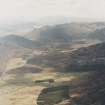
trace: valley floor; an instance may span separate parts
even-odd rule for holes
[[[46,79],[51,78],[55,79],[56,83],[54,83],[55,86],[60,84],[64,81],[71,81],[73,79],[78,78],[74,76],[78,75],[76,74],[77,75],[73,74],[51,73],[45,72],[47,73],[43,72],[45,73],[33,74],[27,74],[27,76],[26,77],[18,78],[16,77],[15,79],[11,79],[9,78],[5,80],[1,80],[0,83],[0,105],[37,105],[37,99],[39,95],[44,88],[49,86],[49,84],[47,83],[41,83],[35,84],[36,79],[37,80],[41,80],[39,79],[43,80]]]
[[[28,86],[2,86],[4,87],[0,87],[0,105],[31,105],[29,104],[33,105],[37,105],[36,102],[37,98],[41,91],[44,87],[40,86],[30,86],[32,87]]]

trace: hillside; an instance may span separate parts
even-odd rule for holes
[[[61,43],[67,42],[65,43],[70,42],[74,40],[79,40],[85,38],[87,38],[88,35],[99,29],[105,28],[105,23],[101,22],[97,22],[95,23],[73,23],[63,24],[48,26],[44,26],[40,28],[36,28],[32,31],[26,34],[25,36],[33,40],[41,40],[43,43],[50,42],[50,43],[53,42],[51,43],[56,42],[56,43],[63,42]]]
[[[82,79],[82,82],[79,82],[78,80],[78,85],[76,85],[74,89],[73,89],[70,94],[70,98],[71,104],[69,105],[104,105],[105,101],[104,98],[105,100],[105,81],[104,83],[105,77],[105,71],[100,71],[102,72],[95,72],[93,73],[89,76],[88,76],[87,80],[85,77],[83,81]],[[78,96],[75,95],[78,94]]]
[[[88,37],[94,40],[95,39],[102,41],[105,41],[105,28],[101,28],[103,29],[99,29],[95,30],[92,34],[91,32]]]
[[[96,70],[103,70],[105,67],[105,43],[101,43],[99,44],[93,45],[88,47],[82,48],[78,49],[80,50],[73,51],[69,59],[68,60],[67,66],[66,68],[69,72],[69,70],[72,71],[70,70],[77,71],[86,71],[84,70],[88,71],[87,70],[91,71]]]
[[[1,45],[0,43],[0,60],[1,66],[0,73],[4,80],[1,78],[0,83],[1,88],[0,89],[0,96],[1,94],[0,100],[5,99],[13,105],[21,105],[19,104],[26,105],[36,105],[34,104],[43,105],[99,105],[104,105],[105,89],[105,82],[104,84],[105,75],[104,71],[105,65],[105,42],[97,44],[97,41],[93,41],[88,35],[98,30],[104,29],[105,23],[73,23],[69,24],[64,24],[53,26],[47,26],[33,30],[30,34],[29,33],[24,37],[16,35],[11,35],[0,38]],[[4,66],[2,65],[4,60]],[[7,67],[7,69],[4,68]]]
[[[73,72],[82,71],[86,72],[84,71],[90,71],[103,70],[105,67],[105,43],[101,43],[99,44],[93,45],[86,47],[81,48],[74,50],[69,48],[69,50],[63,50],[65,51],[64,53],[61,49],[61,51],[57,51],[57,50],[43,54],[35,56],[34,55],[28,59],[27,63],[30,64],[34,64],[32,65],[36,64],[41,66],[42,65],[46,67],[46,66],[49,67],[57,68],[57,70],[63,71],[61,70],[68,72],[66,71],[71,72],[71,71]]]
[[[5,45],[0,43],[0,78],[3,74],[4,73],[6,72],[7,63],[8,63],[11,58],[12,60],[13,55],[14,57],[14,52],[15,52],[14,48],[8,45]]]
[[[39,46],[40,44],[37,42],[35,42],[29,39],[25,38],[21,36],[13,35],[10,35],[0,38],[0,42],[3,44],[8,44],[9,45],[21,47],[26,48],[35,48]]]
[[[39,28],[35,28],[31,31],[27,32],[23,35],[8,35],[2,38],[0,38],[0,41],[3,43],[5,43],[13,45],[17,45],[23,47],[29,48],[42,47],[56,47],[67,46],[67,44],[70,45],[72,43],[83,40],[97,40],[104,41],[104,33],[105,23],[101,22],[98,22],[94,23],[75,23],[61,24],[48,26],[44,26]]]

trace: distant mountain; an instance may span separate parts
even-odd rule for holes
[[[6,36],[3,38],[1,38],[1,41],[4,42],[11,44],[18,45],[23,47],[27,47],[34,48],[34,46],[38,46],[43,45],[42,47],[50,46],[50,47],[54,45],[58,46],[62,46],[66,44],[70,44],[76,41],[80,41],[85,39],[88,40],[90,39],[95,40],[99,40],[104,41],[104,37],[105,23],[101,22],[98,22],[94,23],[75,23],[63,24],[48,26],[44,26],[39,28],[35,28],[35,29],[29,32],[28,32],[24,35],[12,35]]]
[[[0,24],[0,36],[4,37],[2,36],[12,34],[17,34],[21,36],[22,36],[26,33],[32,30],[36,24],[34,22],[30,22],[18,21],[10,21],[12,22],[7,22],[3,24]]]
[[[9,45],[21,47],[28,48],[35,48],[39,46],[40,44],[38,42],[34,42],[34,41],[28,39],[21,36],[13,35],[10,35],[0,38],[0,42],[3,44],[8,44]]]
[[[48,26],[44,26],[40,28],[36,28],[32,31],[26,34],[25,37],[29,38],[33,40],[38,40],[45,44],[45,43],[49,44],[50,43],[71,43],[71,42],[76,40],[87,39],[89,35],[95,31],[100,29],[105,28],[105,23],[101,22],[97,22],[95,23],[73,23],[63,24]]]
[[[49,46],[51,47],[53,45],[59,46],[63,46],[65,44],[71,44],[71,43],[79,40],[79,41],[84,39],[88,40],[90,39],[94,40],[98,40],[102,39],[101,41],[105,40],[104,39],[103,36],[104,38],[104,32],[105,24],[104,22],[88,23],[90,22],[85,23],[80,23],[78,22],[74,23],[62,24],[46,26],[34,28],[34,25],[35,24],[30,24],[33,25],[29,27],[33,27],[34,29],[28,32],[22,33],[22,32],[12,35],[5,36],[5,38],[2,38],[1,42],[3,40],[10,43],[11,42],[13,45],[13,43],[23,47],[27,47],[27,46],[31,48],[36,45],[36,46],[41,45],[45,46]],[[23,29],[24,27],[25,29],[29,26],[22,25],[23,26],[22,31]],[[30,45],[23,45],[26,44],[26,39],[28,44],[28,41]],[[19,26],[16,27],[19,28],[20,24]],[[9,38],[7,37],[9,36]],[[11,40],[9,41],[7,40]],[[18,40],[20,41],[17,41]],[[34,44],[35,42],[35,45]]]
[[[88,37],[94,40],[95,39],[102,41],[105,41],[105,28],[101,28],[103,29],[99,29],[95,30],[92,34],[91,32]]]

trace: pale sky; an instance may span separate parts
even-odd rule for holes
[[[48,16],[57,16],[78,17],[93,18],[100,19],[104,19],[105,17],[105,0],[0,0],[0,23],[1,23],[9,21],[18,20],[16,21],[21,21],[26,20],[24,21],[36,20],[40,18],[44,18]]]

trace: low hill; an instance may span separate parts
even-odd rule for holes
[[[26,34],[25,37],[27,37],[33,40],[39,40],[44,43],[62,43],[60,42],[64,43],[71,42],[75,40],[80,40],[86,38],[87,38],[88,35],[99,29],[105,28],[105,23],[101,22],[97,22],[95,23],[73,23],[63,24],[48,26],[44,26],[40,28],[36,28],[32,31]]]
[[[86,71],[84,70],[88,71],[87,70],[91,71],[96,70],[103,70],[105,67],[105,43],[102,43],[94,45],[84,48],[80,48],[79,50],[73,51],[69,59],[68,60],[67,68],[65,68],[69,71],[73,70],[74,71]]]
[[[103,70],[105,67],[105,43],[99,43],[101,44],[92,45],[88,47],[80,48],[76,50],[73,51],[71,50],[67,52],[57,51],[50,52],[45,54],[44,56],[43,54],[41,55],[33,56],[32,58],[28,59],[27,63],[32,64],[42,65],[43,64],[44,66],[58,68],[58,69],[70,72],[73,71],[71,72],[84,71],[90,71]]]
[[[35,48],[39,46],[40,44],[38,42],[34,42],[34,41],[28,39],[21,36],[13,35],[10,35],[0,38],[0,42],[3,44],[8,44],[9,45],[21,47],[26,48]]]
[[[103,29],[99,29],[95,30],[92,34],[91,32],[88,37],[94,40],[95,39],[102,41],[105,41],[105,28],[101,28]]]

